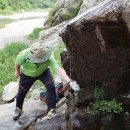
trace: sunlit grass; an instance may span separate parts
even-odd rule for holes
[[[39,35],[39,32],[43,30],[43,28],[35,28],[32,33],[27,36],[27,39],[32,40],[38,39]]]
[[[8,84],[8,83],[12,81],[16,81],[15,74],[14,76],[15,68],[15,61],[16,57],[20,51],[21,51],[26,48],[27,48],[27,45],[26,45],[22,43],[12,43],[8,45],[5,48],[0,50],[0,96],[2,93],[3,87]]]

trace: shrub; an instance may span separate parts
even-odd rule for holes
[[[13,12],[14,11],[18,11],[22,9],[27,10],[36,8],[34,9],[40,9],[38,8],[42,9],[49,8],[53,6],[53,4],[57,1],[55,0],[0,0],[0,13],[3,14],[9,14]],[[11,9],[12,10],[8,10],[7,6],[8,8],[8,5]]]
[[[8,4],[7,0],[0,0],[0,9],[4,10],[8,5]]]

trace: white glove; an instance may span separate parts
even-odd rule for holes
[[[74,82],[70,82],[70,85],[73,90],[74,90],[74,94],[77,95],[77,94],[80,89],[80,88],[76,81],[72,81]]]

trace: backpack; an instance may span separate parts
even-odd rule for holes
[[[55,85],[56,96],[56,100],[57,102],[62,98],[64,97],[64,93],[65,89],[63,83],[58,83],[60,84]],[[40,100],[46,103],[47,103],[47,91],[43,92],[41,92],[40,95]]]

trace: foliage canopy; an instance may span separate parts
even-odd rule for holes
[[[23,8],[23,10],[34,9],[38,8],[42,9],[47,8],[53,7],[51,6],[57,1],[55,0],[0,0],[0,13],[2,14],[6,14],[10,13],[14,11],[22,10]]]

